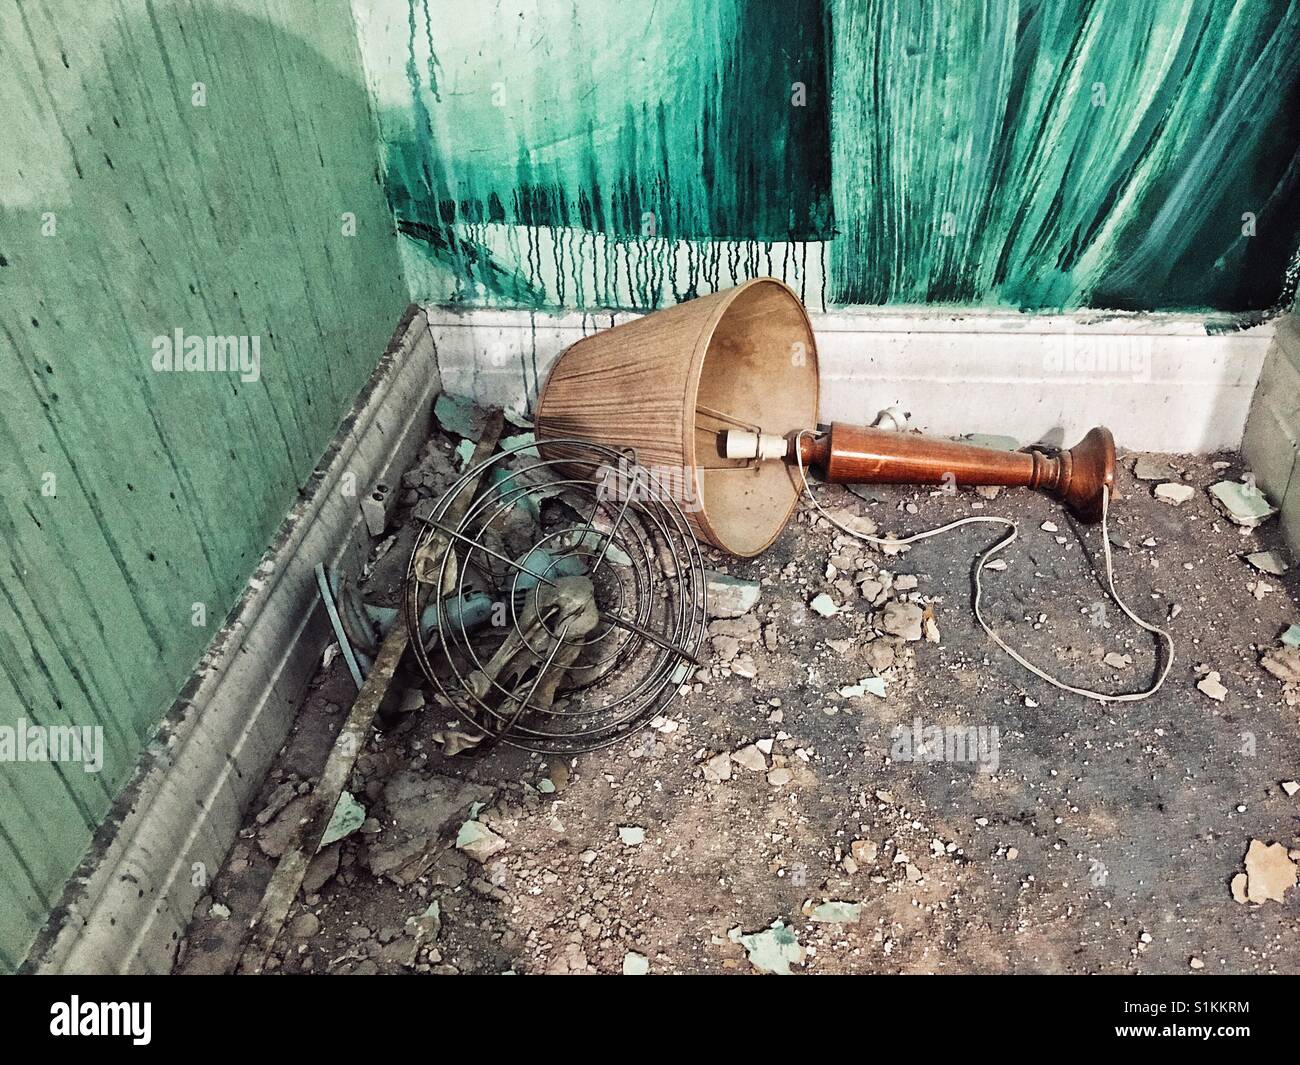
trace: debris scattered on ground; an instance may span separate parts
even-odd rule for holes
[[[735,763],[743,768],[753,772],[764,772],[767,768],[766,757],[756,744],[750,744],[732,753],[730,757]]]
[[[887,502],[889,498],[885,490],[879,486],[866,484],[867,485],[844,485],[845,489],[852,495],[868,503],[880,503]]]
[[[271,794],[265,805],[256,816],[255,820],[258,825],[265,825],[284,809],[297,794],[296,785],[296,780],[290,779],[280,783]]]
[[[301,890],[308,895],[318,892],[338,873],[341,859],[341,846],[334,844],[320,849],[312,859],[304,877]]]
[[[836,924],[857,923],[860,919],[862,909],[861,904],[842,901],[827,901],[815,906],[805,908],[806,915],[815,923],[832,923]]]
[[[816,613],[823,617],[830,617],[835,615],[839,609],[832,598],[827,593],[820,593],[813,598],[809,605]]]
[[[1272,551],[1258,551],[1246,554],[1246,560],[1257,569],[1270,575],[1281,576],[1285,574],[1289,567],[1278,552]]]
[[[619,840],[627,847],[639,846],[645,842],[645,831],[643,827],[637,826],[620,826],[618,830]]]
[[[923,609],[915,604],[894,601],[886,604],[881,619],[881,628],[886,632],[909,642],[920,641],[923,635],[922,623],[923,619]]]
[[[728,933],[733,942],[738,942],[745,947],[750,965],[762,972],[786,975],[791,973],[790,965],[803,965],[806,953],[793,930],[778,919],[768,930],[748,935],[742,934],[739,927]]]
[[[703,768],[704,780],[714,783],[724,782],[731,779],[732,756],[728,753],[724,752],[713,757],[706,762]]]
[[[736,618],[746,614],[754,608],[759,596],[760,586],[757,581],[738,578],[710,570],[705,572],[707,591],[707,610],[710,618]]]
[[[1247,590],[1250,591],[1256,600],[1261,600],[1268,594],[1275,590],[1272,586],[1262,580],[1253,582],[1247,584]]]
[[[506,406],[503,411],[504,418],[510,424],[517,428],[524,429],[532,429],[534,426],[532,419],[526,414],[520,410]]]
[[[481,436],[486,420],[486,411],[474,404],[469,398],[441,392],[435,401],[434,414],[440,426],[449,433],[463,439],[477,440]]]
[[[432,940],[437,938],[441,930],[441,904],[434,899],[421,915],[408,918],[407,924],[419,937]]]
[[[852,842],[850,846],[850,854],[860,867],[865,867],[875,863],[878,853],[879,847],[874,841],[858,839]]]
[[[1266,652],[1261,659],[1260,665],[1271,674],[1286,684],[1300,684],[1300,648],[1292,646],[1284,646]]]
[[[831,506],[824,508],[825,517],[829,518],[834,525],[861,536],[875,536],[878,530],[876,523],[870,518],[860,514],[854,508]]]
[[[1164,502],[1176,506],[1186,502],[1195,495],[1195,488],[1190,485],[1173,482],[1165,482],[1156,486],[1154,490],[1154,497]]]
[[[863,677],[857,684],[843,686],[838,689],[838,693],[844,698],[857,698],[869,693],[883,699],[886,694],[886,682],[883,677]]]
[[[920,542],[905,558],[850,538],[801,503],[789,531],[758,559],[729,559],[709,550],[709,627],[700,667],[681,674],[677,702],[641,732],[607,749],[574,757],[534,756],[502,745],[485,748],[431,691],[410,690],[409,713],[371,732],[346,787],[368,813],[359,828],[315,854],[270,966],[287,972],[554,973],[1007,971],[1058,967],[1073,972],[1266,971],[1295,966],[1290,905],[1232,907],[1229,921],[1211,902],[1238,853],[1197,860],[1241,835],[1242,814],[1280,819],[1269,831],[1286,845],[1293,812],[1300,687],[1279,651],[1300,646],[1291,580],[1254,564],[1253,554],[1287,556],[1278,527],[1242,532],[1222,518],[1204,489],[1222,477],[1204,457],[1158,457],[1155,483],[1182,482],[1196,492],[1176,510],[1136,487],[1129,464],[1119,468],[1110,528],[1117,584],[1144,618],[1178,618],[1179,662],[1201,662],[1191,680],[1224,689],[1188,713],[1186,683],[1170,683],[1137,714],[1083,714],[1075,697],[1038,689],[994,648],[968,615],[970,564],[991,533]],[[1005,513],[1032,531],[986,566],[1004,574],[984,584],[986,618],[1032,660],[1085,687],[1129,687],[1159,665],[1151,643],[1106,602],[1095,575],[1100,545],[1091,529],[1078,539],[1053,501],[1021,490],[945,492],[894,486],[821,487],[820,497],[846,524],[867,529],[913,515],[900,535],[979,511]],[[294,830],[317,771],[297,740],[285,746],[217,880],[196,909],[179,969],[205,972],[218,945],[247,925],[279,837]],[[455,475],[454,441],[437,435],[406,475],[385,534],[397,538],[361,583],[368,602],[397,607],[416,512]],[[294,731],[322,730],[326,750],[355,688],[338,657],[314,684]],[[1171,876],[1190,886],[1178,918],[1143,938]],[[499,850],[482,861],[456,846],[465,824]],[[992,774],[967,756],[994,730]],[[905,758],[892,744],[899,725],[920,739]],[[811,606],[822,593],[838,608],[827,618]],[[1255,735],[1271,737],[1245,758],[1238,747]],[[1236,891],[1250,903],[1248,871]],[[1261,577],[1273,590],[1256,600]]]
[[[463,823],[457,835],[456,847],[481,864],[485,863],[493,856],[508,847],[507,841],[477,820],[470,820]]]
[[[257,840],[260,850],[269,857],[278,859],[291,844],[296,836],[308,804],[308,800],[306,794],[298,794],[258,833]]]
[[[516,451],[522,457],[538,458],[538,452],[535,446],[536,440],[535,434],[530,431],[509,435],[501,440],[500,447],[501,451]]]
[[[410,770],[397,773],[384,785],[380,793],[390,820],[381,836],[369,843],[367,850],[368,867],[373,875],[387,878],[402,886],[413,883],[426,874],[439,855],[437,843],[458,829],[458,839],[470,811],[493,800],[495,789],[440,775],[423,774]],[[484,826],[469,830],[468,840],[473,839]]]
[[[941,642],[941,638],[936,618],[931,607],[927,606],[924,611],[923,628],[925,639],[932,644],[937,644]]]
[[[441,745],[444,754],[449,757],[478,746],[486,737],[481,734],[471,734],[455,728],[449,728],[442,730],[436,730],[430,734],[431,741]]]
[[[1277,508],[1271,505],[1261,490],[1252,483],[1221,481],[1211,486],[1209,490],[1215,504],[1231,521],[1244,528],[1253,529],[1277,513]]]
[[[1248,877],[1246,873],[1237,873],[1232,879],[1230,885],[1231,893],[1234,900],[1240,904],[1245,904],[1249,901],[1247,891]]]
[[[342,792],[321,839],[320,847],[324,848],[344,838],[360,828],[366,817],[365,807],[348,791]]]
[[[1245,873],[1235,875],[1232,884],[1233,895],[1237,902],[1248,902],[1260,905],[1267,901],[1285,902],[1285,892],[1297,886],[1297,867],[1289,855],[1286,847],[1279,843],[1265,844],[1257,839],[1252,839],[1245,856]]]
[[[1280,783],[1285,794],[1289,797],[1295,796],[1300,790],[1300,782],[1291,780]]]
[[[1196,687],[1211,699],[1221,702],[1226,698],[1228,690],[1221,682],[1221,674],[1217,671],[1211,671],[1197,683]]]
[[[319,933],[321,926],[321,921],[315,914],[308,912],[298,914],[289,924],[289,935],[295,939],[311,939]]]

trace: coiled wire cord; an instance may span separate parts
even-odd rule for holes
[[[1017,523],[1008,518],[988,515],[965,517],[936,528],[898,539],[875,537],[849,529],[830,516],[817,499],[808,480],[799,445],[801,437],[815,434],[806,428],[798,433],[794,450],[803,488],[817,512],[834,526],[846,534],[869,543],[886,546],[908,545],[967,525],[990,524],[1006,527],[1009,532],[979,555],[973,578],[973,612],[979,625],[1001,650],[1031,673],[1059,689],[1106,704],[1142,701],[1156,693],[1163,685],[1174,661],[1174,648],[1171,636],[1164,630],[1142,619],[1121,599],[1115,587],[1108,528],[1109,486],[1103,486],[1101,533],[1108,594],[1125,615],[1139,627],[1163,640],[1166,648],[1165,660],[1154,683],[1145,690],[1112,694],[1073,686],[1054,677],[1028,660],[1004,641],[985,620],[981,612],[981,577],[986,563],[1017,539],[1019,533]]]

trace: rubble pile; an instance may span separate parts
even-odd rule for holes
[[[1233,462],[1142,455],[1122,472],[1127,500],[1111,513],[1116,579],[1140,614],[1173,630],[1180,654],[1165,690],[1138,706],[1095,708],[1039,683],[985,640],[970,616],[970,568],[988,533],[977,530],[915,546],[862,543],[802,503],[790,528],[764,556],[742,562],[706,549],[709,622],[701,657],[664,713],[619,745],[567,759],[468,745],[431,692],[420,692],[362,750],[341,807],[277,944],[271,967],[290,972],[771,973],[866,971],[1265,971],[1296,966],[1298,946],[1280,923],[1296,899],[1300,638],[1289,555],[1257,505]],[[821,494],[833,521],[867,535],[902,535],[994,507],[1019,519],[1023,538],[986,568],[987,618],[1033,659],[1088,686],[1129,686],[1156,666],[1150,642],[1101,594],[1096,536],[1079,536],[1050,502],[1027,493],[864,487]],[[180,971],[220,969],[294,823],[351,694],[340,661],[329,660],[221,875],[198,908]],[[418,509],[458,475],[477,412],[449,400],[437,412],[442,427],[401,480],[394,509],[369,564],[368,588],[394,594]]]

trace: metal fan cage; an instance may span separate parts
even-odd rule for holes
[[[406,570],[406,619],[414,655],[438,699],[486,739],[542,753],[574,753],[609,746],[640,728],[666,709],[695,664],[706,625],[706,583],[700,550],[670,484],[636,462],[635,454],[575,438],[562,438],[505,449],[459,476],[425,519]],[[577,639],[544,618],[543,587],[554,588],[561,574],[586,575],[599,622]],[[525,667],[504,679],[490,674],[493,655],[511,638]],[[465,606],[476,597],[491,599],[490,619],[474,625]],[[557,686],[554,662],[561,650],[567,663]],[[426,555],[422,576],[416,561]],[[553,688],[549,699],[535,694]]]

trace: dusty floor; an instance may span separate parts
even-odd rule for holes
[[[1300,692],[1261,669],[1260,658],[1299,617],[1296,574],[1262,575],[1242,556],[1269,547],[1286,557],[1275,520],[1244,535],[1212,506],[1206,487],[1242,475],[1236,456],[1160,457],[1196,494],[1177,506],[1157,500],[1124,460],[1111,528],[1118,588],[1140,615],[1170,630],[1178,653],[1164,690],[1146,702],[1104,706],[1051,688],[1005,657],[978,628],[970,611],[971,560],[998,532],[979,526],[918,544],[894,558],[845,540],[805,509],[763,557],[742,563],[706,553],[706,565],[762,584],[749,614],[715,624],[711,668],[655,727],[612,749],[552,762],[506,748],[446,757],[438,741],[448,722],[430,706],[373,738],[351,782],[368,818],[359,830],[320,853],[271,964],[287,972],[678,972],[757,971],[759,965],[810,972],[1300,972],[1300,889],[1259,905],[1235,902],[1230,886],[1251,840],[1300,848],[1300,800],[1280,786],[1300,776]],[[821,501],[870,517],[883,532],[910,533],[974,513],[1009,515],[1020,523],[1020,539],[1005,552],[1008,568],[985,576],[985,616],[1032,660],[1078,685],[1116,690],[1146,686],[1154,665],[1153,641],[1114,609],[1094,577],[1100,533],[1076,529],[1053,500],[1019,489],[986,498],[882,487],[857,495],[823,486]],[[176,971],[215,972],[231,966],[240,926],[251,916],[297,806],[288,800],[314,779],[355,690],[340,659],[322,671],[232,853],[198,909]],[[930,608],[939,642],[878,635],[879,614],[856,583],[896,575],[878,597]],[[508,844],[482,865],[454,847],[458,827],[473,813]],[[907,748],[936,726],[980,729],[974,749]],[[410,550],[407,528],[376,565],[371,585],[390,589]],[[1218,671],[1227,694],[1219,702],[1195,687],[1207,669]],[[406,480],[408,504],[441,482],[418,472]],[[884,695],[839,693],[872,675],[885,679]],[[842,609],[826,618],[808,605],[823,591]],[[1128,666],[1105,665],[1105,653],[1132,656]],[[751,939],[780,920],[788,931]],[[435,466],[450,445],[434,445]]]

